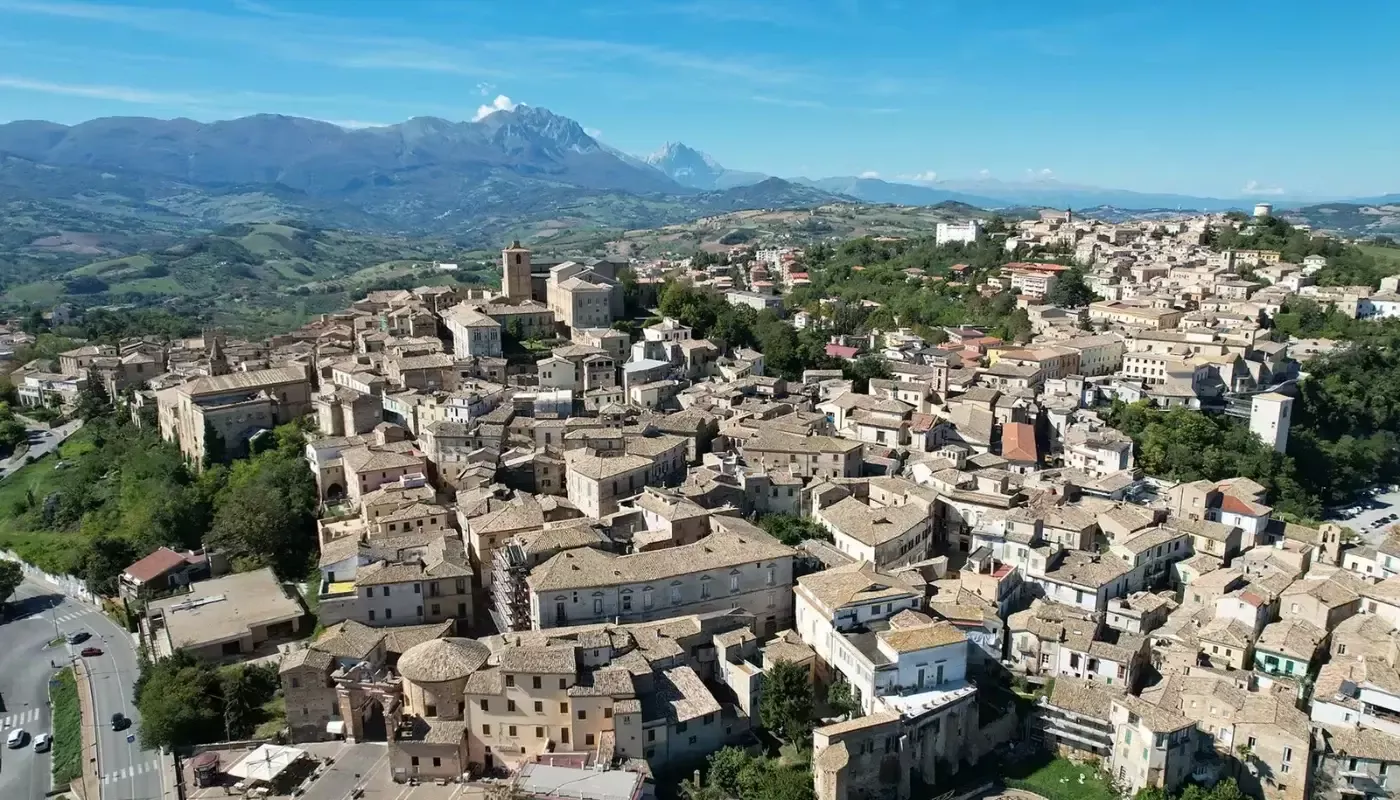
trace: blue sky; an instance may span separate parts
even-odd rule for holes
[[[422,114],[468,120],[498,101],[542,106],[577,120],[611,145],[642,154],[675,139],[709,152],[726,166],[788,176],[857,175],[1019,181],[1042,175],[1069,183],[1213,195],[1345,196],[1400,192],[1400,1],[1362,0],[1324,5],[1315,2],[1012,0],[479,0],[203,0],[108,3],[61,0],[0,0],[0,120],[41,118],[67,123],[113,114],[222,120],[261,111],[306,116],[347,124],[391,123]]]

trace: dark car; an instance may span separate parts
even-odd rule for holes
[[[88,647],[81,650],[81,656],[86,657],[95,657],[103,655],[103,651],[99,648],[95,647]]]
[[[67,634],[66,639],[70,645],[75,645],[87,640],[92,636],[88,631],[76,631]]]
[[[112,729],[115,731],[120,731],[130,726],[131,721],[120,712],[112,714],[111,721]]]

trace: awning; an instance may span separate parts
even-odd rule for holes
[[[326,726],[326,732],[335,735],[340,735],[344,733],[345,725],[344,720],[330,720]]]

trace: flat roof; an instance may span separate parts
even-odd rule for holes
[[[200,648],[241,638],[254,627],[299,619],[304,613],[301,604],[286,593],[269,568],[234,574],[190,585],[192,592],[150,603],[150,615],[163,615],[172,649],[191,647]]]
[[[575,798],[579,800],[631,800],[638,790],[643,780],[642,774],[625,770],[611,770],[601,771],[540,764],[526,764],[519,771],[516,781],[516,787],[519,791],[538,797]]]

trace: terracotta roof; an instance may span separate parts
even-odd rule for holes
[[[125,575],[143,583],[147,583],[186,563],[185,557],[179,553],[167,547],[161,547],[150,554],[127,567],[124,571]]]
[[[1023,461],[1034,462],[1038,461],[1038,453],[1034,430],[1031,425],[1024,423],[1005,423],[1002,429],[1002,457],[1012,461]]]

